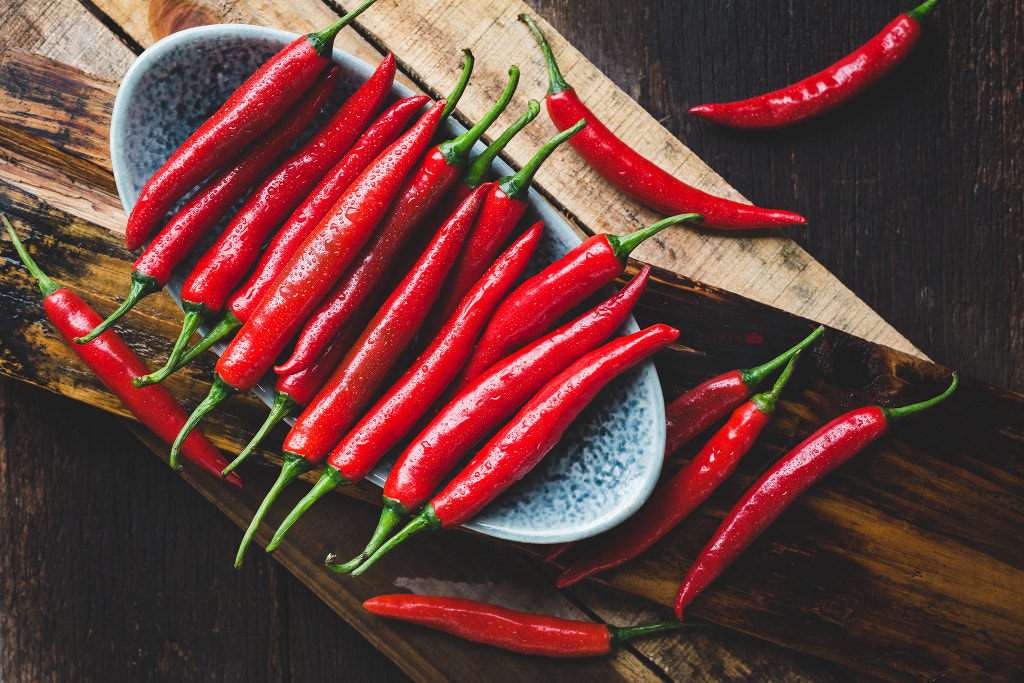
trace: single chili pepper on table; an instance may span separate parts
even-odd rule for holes
[[[370,612],[380,616],[402,620],[445,632],[464,639],[526,654],[553,657],[581,657],[607,655],[616,644],[640,636],[680,628],[705,625],[691,622],[666,622],[630,627],[617,627],[601,623],[579,621],[518,611],[484,602],[461,598],[405,594],[381,595],[362,604]]]
[[[610,234],[596,235],[586,240],[561,258],[519,286],[499,307],[482,335],[473,355],[464,368],[451,393],[457,392],[494,363],[520,348],[550,329],[559,318],[623,272],[629,254],[644,241],[667,227],[684,222],[701,222],[700,214],[684,214],[667,218],[636,232],[621,237]]]
[[[186,140],[145,184],[130,214],[126,229],[126,247],[131,251],[141,247],[145,240],[171,207],[182,197],[277,121],[292,104],[315,82],[318,75],[328,66],[336,34],[376,1],[366,0],[355,9],[325,29],[298,38],[271,58],[237,89],[223,105]]]
[[[770,392],[758,394],[735,410],[730,419],[688,464],[657,488],[636,514],[608,532],[582,542],[577,556],[572,563],[557,579],[558,588],[566,587],[598,572],[621,565],[649,548],[677,525],[710,495],[734,471],[740,460],[750,449],[774,413],[778,397],[788,381],[799,356],[792,356]]]
[[[741,129],[777,129],[809,119],[839,107],[887,75],[907,58],[916,46],[922,34],[921,19],[931,12],[937,0],[928,0],[916,8],[899,16],[863,46],[827,68],[803,80],[779,90],[736,102],[699,105],[690,109],[690,113],[718,124]]]
[[[182,355],[170,372],[176,371],[242,326],[293,253],[359,174],[388,146],[402,133],[413,114],[430,99],[425,96],[415,96],[398,101],[378,117],[343,158],[320,182],[309,195],[293,212],[268,245],[256,266],[246,281],[235,290],[227,300],[221,317],[211,324],[208,332]]]
[[[325,384],[295,422],[284,443],[284,463],[278,479],[267,494],[252,521],[237,555],[236,566],[240,564],[251,538],[266,512],[284,487],[323,459],[358,419],[411,341],[437,296],[439,290],[470,228],[489,185],[481,185],[459,208],[438,232],[425,252],[376,314]]]
[[[287,531],[309,507],[324,495],[338,486],[360,481],[391,448],[395,446],[427,411],[454,377],[471,352],[473,345],[491,313],[524,270],[541,236],[542,224],[538,223],[498,260],[464,300],[457,311],[427,349],[340,441],[329,454],[328,463],[320,479],[281,524],[267,550],[274,550]]]
[[[351,573],[358,576],[386,553],[407,538],[423,530],[447,529],[465,523],[526,474],[553,448],[571,423],[610,381],[636,364],[675,341],[680,332],[666,325],[657,324],[633,334],[616,339],[585,355],[545,385],[504,428],[499,431],[455,478],[409,523]]]
[[[266,169],[306,130],[325,103],[337,80],[339,69],[332,66],[322,74],[318,81],[279,121],[244,150],[227,166],[206,182],[175,215],[146,248],[134,264],[129,294],[119,308],[88,334],[74,341],[86,344],[107,329],[145,297],[165,287],[175,269],[197,245],[203,237],[227,212],[231,207],[259,178]]]
[[[175,370],[188,341],[205,319],[221,310],[228,298],[260,257],[260,251],[270,234],[282,224],[309,192],[355,143],[383,105],[390,91],[396,70],[394,56],[389,53],[371,76],[342,106],[321,129],[264,179],[252,193],[209,250],[204,254],[181,288],[181,306],[185,313],[181,332],[163,369],[139,380],[142,385],[160,381]]]
[[[546,105],[550,116],[558,130],[564,130],[584,118],[589,123],[570,143],[587,163],[614,186],[651,209],[669,215],[693,211],[704,215],[704,227],[724,229],[748,229],[807,224],[803,217],[792,212],[761,208],[711,195],[681,181],[635,151],[611,132],[580,99],[561,74],[546,40],[532,19],[524,14],[519,17],[530,29],[539,42],[545,58],[550,82]]]
[[[312,309],[350,263],[374,231],[408,174],[424,151],[435,131],[445,104],[443,100],[438,102],[405,134],[376,159],[354,182],[298,249],[261,302],[219,358],[216,366],[214,382],[207,397],[198,405],[179,434],[176,444],[211,410],[224,398],[251,389],[272,366],[275,359],[302,324]],[[171,465],[176,466],[176,448],[172,444]]]
[[[378,284],[386,271],[394,266],[393,259],[408,242],[413,233],[439,204],[447,191],[457,180],[468,159],[473,145],[505,108],[515,92],[519,78],[519,68],[513,65],[509,70],[509,80],[503,94],[493,108],[467,132],[432,148],[407,180],[381,225],[341,279],[323,299],[303,328],[290,358],[274,369],[280,374],[291,374],[314,360],[325,343],[334,337],[352,313]]]
[[[951,395],[958,385],[958,374],[953,372],[951,384],[941,395],[922,402],[899,408],[866,407],[849,412],[829,422],[784,456],[749,489],[729,513],[688,571],[677,594],[674,611],[679,617],[696,596],[724,571],[785,509],[812,485],[834,469],[854,456],[888,431],[891,422],[933,407]]]
[[[141,422],[165,442],[170,443],[187,418],[185,411],[165,387],[157,386],[140,389],[133,386],[130,380],[135,374],[145,371],[145,363],[111,330],[107,330],[87,345],[76,344],[71,340],[90,331],[103,319],[71,290],[60,287],[37,266],[18,237],[6,216],[0,215],[22,262],[37,281],[44,300],[44,306],[47,316],[78,357],[127,408]],[[194,433],[183,443],[182,450],[185,457],[203,470],[212,474],[220,471],[227,462],[221,453],[200,433]],[[242,486],[241,480],[236,475],[228,479],[233,485]]]
[[[651,267],[645,265],[620,292],[561,327],[510,355],[487,370],[444,406],[429,424],[410,442],[391,469],[383,489],[384,505],[378,525],[367,547],[357,558],[343,565],[328,563],[335,572],[350,571],[377,550],[404,516],[417,511],[428,502],[447,475],[478,442],[508,419],[559,373],[611,336],[625,321],[644,290]]]

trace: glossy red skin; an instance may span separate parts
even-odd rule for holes
[[[618,138],[579,100],[572,88],[547,96],[546,104],[550,117],[559,130],[566,130],[585,117],[588,125],[567,141],[600,175],[626,194],[652,209],[669,216],[692,212],[704,215],[703,227],[723,229],[747,229],[807,224],[801,215],[786,211],[762,208],[729,200],[706,193],[681,181],[638,153]]]
[[[299,417],[287,436],[283,448],[285,452],[302,457],[314,464],[321,462],[357,420],[407,346],[411,342],[433,303],[468,232],[485,193],[489,187],[483,187],[467,199],[438,232],[424,253],[377,313],[324,386]]]
[[[616,339],[585,355],[543,387],[496,436],[492,438],[459,474],[429,504],[434,518],[446,529],[466,523],[499,495],[524,476],[554,447],[570,424],[613,378],[675,341],[680,332],[666,325],[656,324],[644,330]]]
[[[354,180],[384,149],[398,138],[415,112],[430,99],[425,96],[417,96],[399,100],[376,119],[344,157],[319,183],[295,210],[277,232],[265,250],[251,275],[227,300],[227,307],[240,322],[246,320],[293,253]]]
[[[675,611],[679,617],[696,596],[716,578],[795,500],[813,484],[887,432],[888,423],[883,410],[877,407],[867,407],[847,413],[828,423],[787,454],[756,482],[730,512],[693,564],[683,581],[676,598]]]
[[[250,390],[272,366],[275,359],[322,298],[342,274],[372,234],[400,189],[405,178],[427,147],[437,127],[444,105],[443,100],[434,105],[413,127],[375,160],[353,183],[298,249],[258,306],[219,358],[215,371],[222,380],[239,391]]]
[[[384,496],[411,513],[427,503],[447,475],[478,442],[508,419],[560,372],[597,347],[621,326],[644,290],[650,268],[646,265],[622,291],[579,317],[506,358],[481,375],[445,406],[404,451],[389,474],[383,489]]]
[[[373,119],[384,103],[393,82],[395,71],[395,58],[389,53],[368,80],[342,106],[330,120],[284,162],[268,175],[252,193],[210,249],[204,254],[183,285],[181,292],[181,301],[202,305],[209,312],[221,311],[226,300],[257,261],[269,235],[280,226],[320,180],[347,152]]]
[[[290,374],[300,370],[316,359],[325,344],[336,335],[379,283],[386,272],[394,266],[394,259],[425,220],[439,205],[447,189],[455,183],[461,171],[461,165],[451,165],[436,145],[428,153],[406,182],[379,228],[341,279],[319,305],[303,328],[291,357],[274,369],[280,374]],[[445,218],[458,208],[456,204]]]
[[[284,48],[261,67],[233,93],[221,108],[197,129],[147,182],[130,214],[126,230],[126,245],[129,250],[138,249],[167,212],[179,199],[276,122],[293,103],[311,86],[330,61],[327,57],[320,56],[305,37],[300,37]]]
[[[236,157],[232,164],[219,172],[204,184],[172,218],[145,249],[134,265],[135,272],[152,277],[161,288],[166,285],[175,267],[181,263],[209,230],[224,216],[238,198],[253,186],[266,169],[298,139],[324,105],[337,80],[339,69],[332,66],[305,95],[273,126]]]
[[[79,297],[68,289],[59,289],[44,299],[44,307],[48,317],[68,344],[85,364],[129,410],[142,423],[168,444],[172,443],[189,416],[163,384],[137,388],[130,382],[133,377],[147,374],[149,370],[143,361],[111,330],[106,331],[87,344],[75,344],[72,339],[85,335],[104,320]],[[184,442],[182,452],[186,458],[203,470],[219,478],[221,472],[228,463],[221,453],[199,431],[193,431]],[[240,487],[241,480],[234,473],[227,480]]]
[[[526,654],[554,657],[576,657],[605,655],[611,651],[612,643],[611,632],[605,624],[568,620],[551,616],[526,613],[468,599],[404,594],[378,596],[365,602],[364,607],[369,611],[380,616],[398,619],[438,630],[472,641]]]
[[[913,51],[922,33],[921,24],[904,14],[893,20],[877,35],[860,48],[829,67],[797,83],[775,91],[737,102],[701,105],[690,109],[690,113],[718,124],[740,129],[775,129],[795,124],[836,108],[854,97],[888,74]]]
[[[583,542],[579,555],[557,580],[557,586],[561,588],[575,583],[598,572],[618,566],[642,553],[671,530],[710,495],[734,471],[740,460],[750,449],[770,418],[753,402],[746,402],[737,409],[723,428],[715,434],[693,460],[657,489],[636,514],[607,533]]]
[[[750,390],[743,381],[740,371],[733,370],[708,380],[688,391],[666,406],[666,457],[682,447],[696,436],[740,406],[750,397]]]
[[[452,380],[471,353],[474,345],[489,316],[525,269],[542,233],[543,225],[538,222],[500,257],[469,292],[440,332],[415,362],[331,452],[328,464],[339,471],[350,483],[361,480],[391,448],[395,446],[428,410]]]
[[[620,260],[604,235],[597,235],[588,239],[513,291],[497,310],[482,336],[472,357],[467,363],[456,386],[460,390],[495,363],[546,332],[563,315],[623,272],[624,262]]]

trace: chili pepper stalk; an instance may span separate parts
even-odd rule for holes
[[[539,114],[540,106],[537,100],[532,99],[527,102],[527,111],[518,118],[476,157],[469,166],[463,175],[462,183],[469,190],[474,189],[485,181],[494,161],[514,137]]]

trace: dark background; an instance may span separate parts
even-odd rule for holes
[[[605,73],[754,203],[802,212],[810,224],[788,231],[793,238],[934,361],[1011,390],[1024,389],[1021,349],[1022,206],[1024,199],[1021,86],[1024,22],[1021,5],[1007,0],[942,3],[924,23],[926,33],[916,52],[891,76],[845,108],[786,131],[740,134],[699,121],[685,112],[698,103],[739,99],[783,86],[819,70],[862,44],[908,6],[896,0],[678,2],[671,0],[526,0]],[[402,674],[296,580],[256,552],[240,573],[231,568],[240,531],[145,449],[115,418],[88,407],[0,377],[0,539],[20,539],[18,550],[0,557],[0,679],[164,678],[394,680]]]

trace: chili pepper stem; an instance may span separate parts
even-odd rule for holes
[[[273,552],[280,544],[285,534],[290,528],[312,504],[337,487],[350,484],[337,468],[328,466],[314,486],[286,517],[266,548],[267,552]],[[303,462],[308,462],[303,458]]]
[[[45,298],[50,296],[61,288],[41,270],[31,257],[9,221],[6,215],[0,213],[0,216],[15,248],[25,266],[36,280],[40,289],[42,296]]]
[[[494,106],[472,127],[468,131],[453,139],[439,144],[438,149],[450,166],[459,166],[469,154],[471,149],[476,142],[505,109],[513,96],[519,81],[520,72],[517,66],[513,65],[509,68],[509,80],[502,95]]]
[[[326,562],[327,567],[338,573],[347,573],[352,571],[379,549],[393,529],[399,524],[405,514],[386,502],[376,529],[366,548],[355,558],[344,564],[337,564],[330,561]]]
[[[188,342],[192,336],[198,329],[202,322],[205,315],[208,311],[205,306],[192,304],[188,302],[184,302],[185,313],[180,334],[164,366],[157,371],[141,377],[133,378],[132,383],[139,388],[161,382],[176,371],[180,366],[181,358],[187,347]]]
[[[696,213],[688,213],[670,217],[657,222],[647,227],[625,236],[621,237],[609,234],[605,235],[613,249],[615,256],[621,260],[627,258],[632,251],[644,241],[667,227],[685,222],[703,222],[703,216]]]
[[[227,337],[242,326],[242,322],[235,316],[233,312],[227,311],[201,339],[183,353],[169,374],[176,372],[190,363],[197,357],[209,349],[217,342]]]
[[[189,434],[203,418],[208,413],[221,401],[237,393],[236,389],[217,376],[207,395],[191,414],[179,432],[172,446],[170,454],[170,466],[176,471],[180,471],[182,468],[179,462],[180,450]]]
[[[274,501],[283,489],[294,480],[311,469],[312,465],[304,458],[286,452],[282,468],[277,479],[264,498],[252,519],[243,537],[235,558],[235,568],[241,568],[246,552],[256,531],[262,522]]]
[[[751,391],[757,387],[765,378],[815,341],[824,331],[825,327],[822,325],[817,328],[809,335],[800,342],[782,354],[762,365],[749,369],[739,371],[743,384]]]
[[[629,627],[620,627],[608,626],[612,646],[616,643],[659,632],[684,628],[699,627],[711,627],[711,625],[703,622],[670,621]]]
[[[351,572],[352,576],[359,576],[384,555],[407,538],[426,529],[435,529],[440,528],[440,522],[434,513],[433,505],[428,505],[402,529],[377,550],[364,562]]]
[[[132,282],[129,293],[118,309],[116,310],[99,325],[83,337],[75,337],[74,342],[78,344],[84,344],[90,342],[108,329],[143,298],[159,290],[160,286],[154,277],[133,270],[131,278]]]
[[[925,401],[897,408],[881,408],[888,423],[924,410],[932,407],[943,401],[954,392],[958,385],[958,373],[954,372],[952,377],[950,386],[941,394]]]
[[[564,142],[584,128],[587,123],[586,119],[581,119],[576,124],[555,136],[541,147],[520,171],[499,181],[498,187],[510,198],[521,201],[526,201],[525,195],[529,188],[537,171],[552,153]]]
[[[906,16],[918,22],[927,15],[931,13],[938,1],[939,0],[927,0],[917,7],[907,12],[906,11]]]
[[[322,56],[333,48],[333,45],[336,35],[355,18],[371,6],[377,0],[364,0],[364,2],[353,10],[326,28],[320,31],[308,34],[306,38],[317,54]]]
[[[555,60],[551,48],[543,34],[532,18],[528,15],[524,14],[519,14],[518,19],[527,25],[539,43],[544,57],[549,77],[549,87],[548,94],[551,95],[564,91],[573,89],[565,80]]]
[[[222,472],[222,476],[226,477],[239,465],[245,460],[273,427],[287,416],[297,405],[296,401],[286,392],[276,391],[274,403],[267,418],[248,444]]]
[[[464,60],[464,66],[458,82],[449,96],[441,115],[441,121],[445,120],[450,117],[462,96],[469,82],[474,66],[474,56],[469,48],[463,48]]]
[[[539,114],[540,106],[537,101],[531,99],[528,103],[528,111],[521,116],[495,139],[472,163],[463,176],[463,183],[471,190],[481,185],[490,169],[493,161],[507,145],[511,140],[518,133]]]
[[[754,395],[750,399],[762,413],[769,416],[773,414],[775,410],[778,397],[790,378],[792,374],[799,357],[799,352],[790,358],[787,365],[769,392]]]

